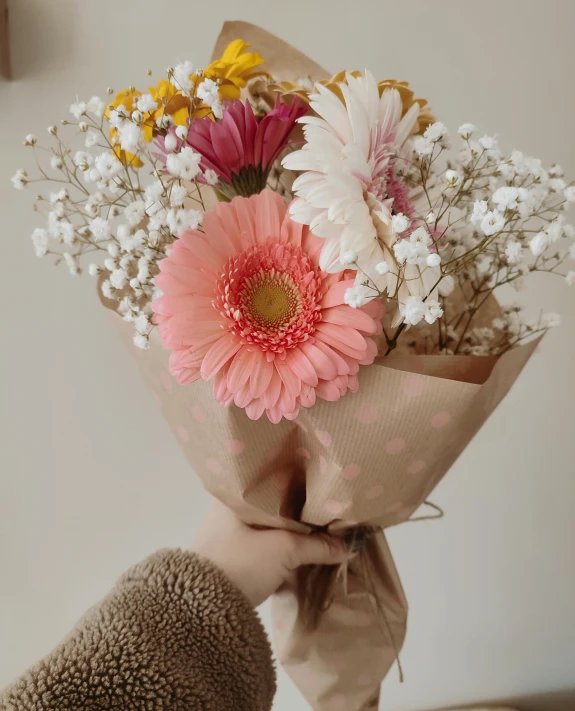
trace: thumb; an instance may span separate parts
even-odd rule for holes
[[[315,534],[306,535],[294,534],[294,544],[291,565],[292,569],[305,565],[338,565],[344,562],[349,556],[349,552],[343,539],[335,538],[331,536]]]

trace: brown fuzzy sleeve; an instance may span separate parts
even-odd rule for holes
[[[166,549],[157,553],[128,571],[104,600],[88,612],[68,638],[49,656],[26,673],[0,695],[1,711],[212,711],[270,711],[275,690],[275,675],[269,643],[259,618],[247,600],[215,566],[192,553]]]

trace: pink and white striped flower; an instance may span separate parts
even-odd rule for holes
[[[408,264],[404,270],[395,257],[392,246],[408,234],[399,235],[394,231],[392,221],[394,215],[405,215],[409,220],[410,231],[416,228],[430,208],[420,210],[422,194],[408,187],[399,174],[402,151],[418,117],[419,107],[415,102],[402,119],[402,102],[397,89],[385,89],[381,96],[375,79],[367,70],[363,76],[348,75],[340,87],[345,104],[333,92],[320,85],[316,86],[317,93],[311,96],[310,105],[316,115],[302,117],[306,142],[301,149],[286,156],[283,160],[285,168],[303,172],[292,185],[297,198],[289,208],[293,220],[310,226],[313,233],[324,240],[320,261],[321,268],[333,274],[350,268],[357,270],[354,303],[360,303],[374,297],[379,291],[397,299],[401,310],[410,295],[426,297],[440,275],[437,268]],[[349,264],[348,254],[355,255],[354,265]],[[386,263],[387,271],[377,266]]]

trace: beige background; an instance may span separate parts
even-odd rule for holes
[[[2,231],[0,422],[0,687],[58,642],[84,610],[106,592],[124,568],[161,546],[187,545],[208,501],[98,305],[89,277],[74,279],[35,258],[28,237],[35,223],[28,195],[12,192],[7,179],[30,158],[20,143],[27,131],[44,135],[45,127],[65,115],[65,107],[78,95],[85,99],[111,85],[145,84],[148,66],[158,73],[178,59],[206,62],[223,19],[246,19],[277,33],[330,69],[370,67],[376,75],[408,79],[452,129],[468,119],[486,131],[499,133],[502,145],[561,163],[569,176],[575,177],[573,66],[574,0],[395,1],[379,0],[293,0],[289,4],[259,1],[204,3],[179,0],[11,0],[14,82],[0,84],[0,223]],[[400,686],[394,670],[384,685],[383,706],[388,711],[415,711],[483,699],[568,690],[575,685],[575,470],[574,403],[575,292],[552,280],[534,280],[524,297],[532,307],[562,311],[565,326],[550,335],[512,392],[437,490],[434,500],[448,511],[444,521],[406,525],[390,532],[390,541],[412,607],[403,659],[407,682]],[[292,684],[282,674],[275,709],[282,711],[305,708]],[[527,709],[560,708],[533,700]]]

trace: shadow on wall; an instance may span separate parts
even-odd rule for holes
[[[575,689],[571,689],[563,691],[548,693],[527,697],[518,697],[501,700],[497,700],[485,701],[483,706],[476,704],[467,706],[453,707],[450,709],[438,709],[435,711],[489,711],[492,709],[495,711],[500,708],[507,710],[528,711],[575,711]]]
[[[76,31],[77,0],[8,0],[12,81],[24,80],[32,76],[36,78],[48,75],[65,68],[74,52],[74,45],[81,40]]]

